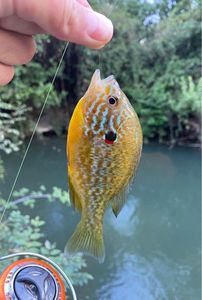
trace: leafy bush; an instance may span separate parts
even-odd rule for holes
[[[199,79],[198,82],[194,82],[191,76],[187,77],[189,78],[181,77],[179,82],[180,86],[180,90],[179,95],[176,99],[170,98],[169,100],[169,104],[172,111],[172,119],[171,130],[169,131],[173,133],[172,139],[175,141],[184,139],[183,137],[189,138],[190,141],[195,142],[197,136],[200,143],[201,134],[200,136],[201,129],[200,126],[200,117],[201,105],[200,98],[202,83],[202,78]]]
[[[60,87],[62,80],[63,67],[60,68],[57,79],[60,79],[60,84],[55,83],[52,87],[51,83],[53,78],[59,61],[58,50],[60,56],[61,54],[60,50],[63,48],[56,49],[52,58],[47,59],[46,55],[48,55],[50,46],[51,39],[47,36],[41,35],[36,38],[38,46],[38,51],[35,60],[31,62],[26,66],[18,66],[15,71],[15,77],[9,85],[5,87],[0,87],[0,143],[4,138],[4,143],[10,143],[6,145],[9,151],[9,144],[13,151],[17,150],[19,145],[17,141],[22,140],[31,135],[32,131],[41,108],[44,103],[48,93],[49,93],[48,100],[46,104],[46,111],[50,110],[54,107],[58,108],[61,104],[62,100],[64,100],[68,92],[61,88]],[[17,113],[22,113],[18,117],[16,122],[15,118]],[[5,135],[9,135],[9,141],[3,136]],[[5,134],[2,136],[1,131],[2,128]],[[9,127],[12,123],[14,130]],[[5,122],[9,125],[4,128]],[[12,138],[14,142],[10,144]],[[50,49],[54,48],[53,44]]]
[[[81,269],[86,267],[86,263],[82,255],[80,254],[67,258],[62,251],[57,248],[56,244],[46,240],[42,231],[45,221],[40,219],[38,216],[32,218],[28,215],[23,215],[18,206],[20,204],[28,206],[31,210],[35,205],[37,199],[45,199],[50,202],[59,201],[66,206],[70,206],[69,196],[67,192],[60,189],[61,188],[54,187],[51,193],[47,192],[44,186],[41,186],[38,192],[30,192],[28,189],[24,188],[13,194],[15,200],[7,205],[7,211],[0,226],[0,251],[1,255],[5,255],[9,253],[14,253],[26,251],[29,251],[41,254],[51,259],[57,263],[71,279],[75,285],[81,285],[85,284],[92,279],[92,276],[86,272],[82,271]],[[6,204],[6,201],[0,198],[0,216]],[[6,260],[0,264],[0,274],[8,263]]]
[[[28,110],[27,106],[23,104],[16,105],[11,103],[6,102],[1,99],[0,104],[0,151],[2,150],[8,154],[12,152],[13,151],[18,151],[20,146],[22,142],[22,137],[20,133],[20,129],[18,128],[18,124],[22,125],[26,118],[25,115]]]

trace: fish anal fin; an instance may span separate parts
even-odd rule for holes
[[[102,230],[96,230],[96,227],[91,226],[87,226],[87,225],[82,219],[79,224],[77,226],[74,233],[73,234],[67,244],[65,250],[66,255],[70,254],[74,254],[80,252],[91,256],[95,258],[100,262],[98,263],[102,263],[104,262],[105,254],[104,244]]]
[[[69,192],[70,200],[74,208],[81,212],[82,210],[81,200],[80,199],[74,188],[73,184],[72,184],[70,176],[68,176],[68,180]]]
[[[113,212],[116,217],[118,216],[126,201],[126,189],[123,189],[118,195],[113,198],[112,203],[112,210]]]

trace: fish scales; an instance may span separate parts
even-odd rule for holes
[[[114,213],[117,216],[125,202],[123,195],[129,184],[137,168],[140,158],[142,146],[142,133],[140,124],[137,116],[133,108],[125,95],[120,88],[113,75],[101,80],[99,70],[96,70],[93,76],[88,90],[78,103],[74,111],[69,125],[67,146],[68,158],[68,167],[69,185],[71,200],[73,204],[81,213],[81,220],[72,236],[68,242],[66,248],[67,253],[83,252],[93,256],[102,262],[105,255],[103,236],[103,219],[106,208],[111,205]]]

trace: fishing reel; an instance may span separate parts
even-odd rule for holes
[[[77,300],[76,294],[74,289],[69,279],[59,266],[51,260],[41,255],[33,253],[28,252],[24,252],[8,255],[9,256],[0,257],[0,262],[3,261],[18,257],[18,259],[7,267],[0,276],[0,300],[63,300],[70,299]],[[28,257],[30,258],[23,258]]]

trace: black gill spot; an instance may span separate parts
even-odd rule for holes
[[[108,131],[105,135],[105,140],[111,142],[112,142],[116,141],[117,135],[114,131]]]

